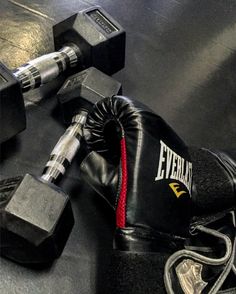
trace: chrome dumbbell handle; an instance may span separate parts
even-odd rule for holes
[[[43,172],[42,179],[50,182],[54,182],[61,176],[65,173],[67,168],[71,163],[75,155],[80,147],[80,142],[82,137],[83,127],[86,121],[87,115],[87,111],[80,111],[77,115],[73,117],[72,122],[65,132],[61,137],[56,145],[50,155],[49,161],[47,163]]]
[[[79,62],[81,54],[79,48],[75,45],[71,43],[71,44],[66,45],[59,51],[47,54],[30,61],[16,69],[13,74],[21,84],[22,90],[24,92],[28,92],[28,91],[39,87],[43,84],[45,84],[53,80],[59,76],[63,72],[67,69],[76,66]]]

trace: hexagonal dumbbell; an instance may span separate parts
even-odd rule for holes
[[[82,136],[83,126],[86,120],[87,114],[92,105],[92,103],[108,95],[113,96],[121,92],[121,84],[98,70],[93,68],[89,68],[81,73],[74,75],[67,79],[60,91],[59,98],[63,100],[62,105],[64,116],[70,124],[66,131],[54,148],[47,163],[42,176],[38,177],[28,174],[23,177],[19,177],[3,180],[0,183],[0,254],[19,263],[30,264],[39,264],[50,263],[61,254],[68,238],[74,222],[72,210],[69,198],[59,187],[54,184],[65,172],[79,149]],[[71,101],[74,101],[73,111],[70,109]]]
[[[20,177],[4,180],[0,182],[0,230],[1,237],[0,242],[0,254],[20,263],[31,264],[51,263],[55,258],[59,257],[64,247],[69,236],[74,223],[73,213],[68,195],[57,186],[54,183],[62,176],[73,159],[80,146],[80,139],[82,135],[82,128],[86,120],[87,111],[80,111],[73,119],[71,124],[55,146],[52,152],[41,177],[37,177],[30,174]]]
[[[0,62],[0,103],[1,107],[0,116],[0,144],[23,130],[26,125],[25,112],[22,93],[36,88],[55,79],[63,72],[71,73],[70,69],[74,68],[77,72],[92,65],[107,74],[113,74],[124,67],[125,55],[125,32],[121,26],[108,14],[100,7],[95,6],[91,8],[84,10],[55,25],[53,29],[55,48],[59,51],[45,55],[28,62],[12,72]]]
[[[58,99],[63,115],[64,122],[68,125],[71,121],[72,117],[77,114],[79,110],[84,108],[89,110],[93,105],[93,104],[105,97],[110,97],[114,95],[121,95],[122,91],[121,83],[109,76],[103,73],[94,67],[91,67],[83,71],[68,77],[57,94]]]

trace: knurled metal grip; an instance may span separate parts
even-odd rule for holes
[[[71,163],[75,155],[80,147],[80,142],[82,135],[84,125],[86,121],[87,115],[87,111],[82,111],[74,116],[71,124],[60,138],[50,155],[49,161],[47,163],[43,172],[42,179],[50,182],[54,182],[61,176],[65,174],[67,168]]]
[[[60,51],[59,51],[44,55],[33,60],[23,65],[15,70],[13,74],[21,84],[22,90],[24,92],[40,87],[43,84],[45,84],[55,79],[63,72],[69,68],[77,66],[79,61],[80,51],[76,45],[72,44],[64,45]]]

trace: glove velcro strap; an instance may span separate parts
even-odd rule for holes
[[[222,152],[216,152],[206,149],[189,148],[192,164],[193,162],[193,179],[194,183],[192,191],[192,199],[194,204],[199,211],[204,213],[215,212],[232,207],[235,203],[235,193],[236,181],[235,177],[236,171],[236,164],[233,158]]]
[[[159,294],[166,293],[165,291],[163,278],[164,270],[164,266],[169,254],[161,252],[147,252],[131,252],[114,250],[111,256],[110,265],[107,270],[104,276],[105,281],[104,282],[102,288],[103,289],[99,288],[99,293],[108,294],[114,293],[115,294],[153,294],[157,293]]]

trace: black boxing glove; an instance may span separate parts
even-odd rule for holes
[[[109,280],[107,292],[103,288],[103,293],[165,293],[163,278],[165,265],[170,255],[185,248],[192,238],[190,231],[194,232],[204,230],[202,225],[218,222],[227,215],[227,219],[229,218],[226,212],[210,217],[202,217],[191,223],[194,205],[191,198],[192,180],[192,165],[187,147],[169,126],[157,115],[143,105],[124,97],[117,96],[104,99],[97,103],[88,118],[84,131],[85,139],[91,151],[81,165],[82,175],[95,190],[106,199],[115,211],[116,215],[116,229],[114,239],[114,253],[112,263],[113,268],[109,272]],[[165,271],[165,282],[168,294],[174,286],[174,293],[178,293],[176,289],[184,289],[185,285],[181,278],[172,285],[169,277],[175,275],[170,269],[176,261],[175,256],[168,264]],[[219,266],[229,260],[230,245],[226,245],[226,241],[231,244],[231,239],[220,238],[225,242],[227,251],[222,260],[218,261]],[[197,289],[207,289],[207,282],[203,282],[197,274]],[[180,273],[189,266],[188,259],[185,259],[186,263],[179,269]],[[189,265],[193,267],[199,268],[199,264]],[[186,257],[185,251],[179,258]],[[219,275],[217,270],[214,276]],[[207,245],[212,242],[208,240]]]

